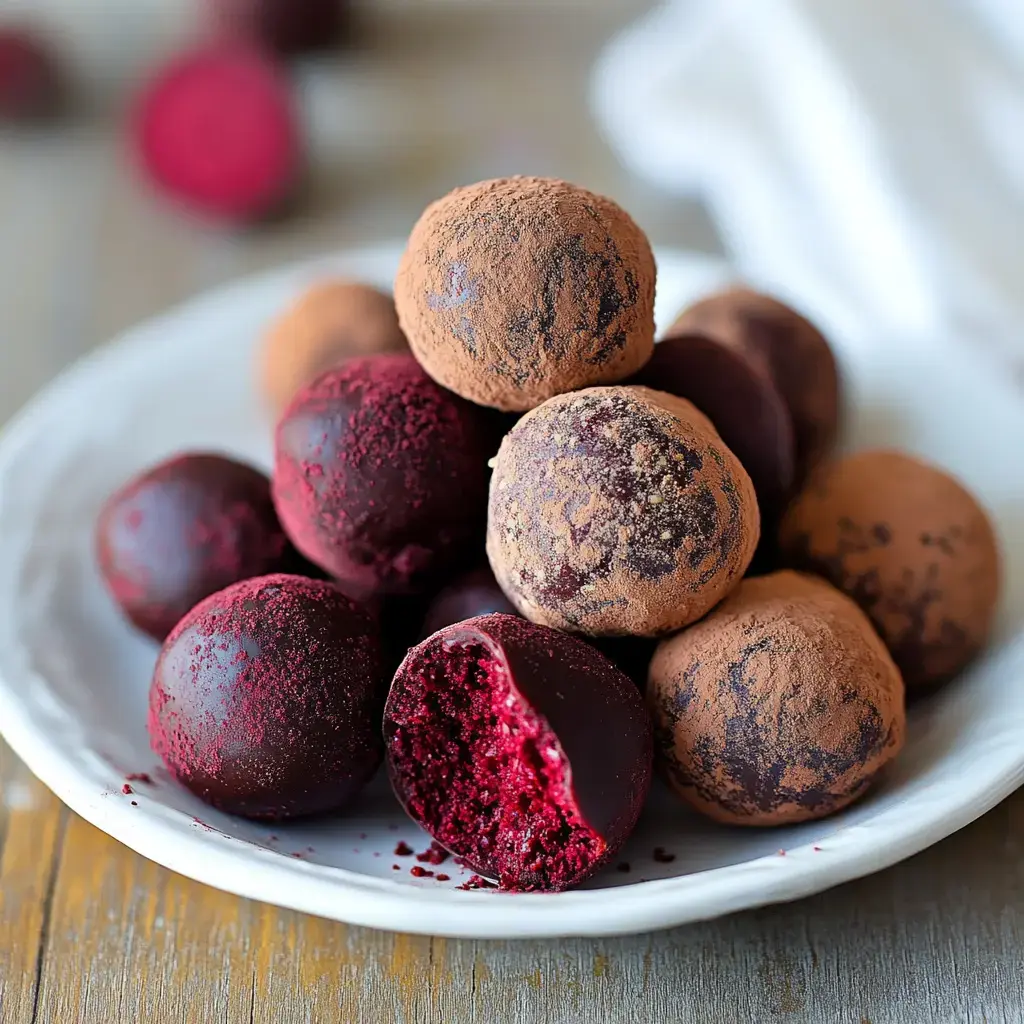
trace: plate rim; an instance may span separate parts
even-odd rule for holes
[[[74,760],[57,748],[16,693],[43,681],[28,667],[19,678],[7,678],[0,650],[0,733],[35,776],[75,813],[142,856],[194,880],[243,897],[355,925],[419,934],[464,938],[540,938],[623,935],[669,927],[804,897],[890,866],[925,849],[984,814],[1024,782],[1024,747],[989,751],[992,770],[979,782],[972,772],[957,793],[958,803],[921,823],[919,816],[899,814],[902,800],[867,821],[841,828],[835,837],[786,849],[786,857],[771,855],[667,879],[640,882],[604,889],[548,894],[505,894],[422,888],[341,868],[295,860],[190,821],[183,827],[186,814],[148,799],[143,790],[136,790],[139,807],[151,805],[145,818],[125,802],[95,791],[94,780],[83,778]],[[349,249],[251,274],[206,291],[132,327],[68,366],[22,407],[0,432],[0,499],[12,460],[65,401],[65,393],[103,376],[105,367],[173,321],[230,300],[244,291],[287,281],[318,270],[391,258],[402,248],[397,242]],[[664,247],[656,252],[660,262],[696,263],[725,272],[721,259]],[[244,844],[248,861],[241,870],[232,844]],[[0,590],[0,617],[10,615]],[[753,873],[760,880],[755,889],[746,877]],[[884,827],[884,843],[873,833]],[[929,790],[917,796],[927,802]]]

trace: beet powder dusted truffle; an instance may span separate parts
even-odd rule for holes
[[[224,811],[256,819],[286,818],[341,808],[359,792],[378,767],[382,754],[378,723],[383,692],[378,643],[371,617],[330,583],[286,575],[272,575],[244,581],[208,597],[179,624],[164,645],[151,683],[148,727],[152,745],[174,777],[203,800]]]
[[[733,288],[699,302],[685,311],[669,329],[669,335],[693,332],[709,335],[741,353],[770,375],[788,408],[793,424],[797,480],[802,480],[832,449],[838,430],[840,411],[840,384],[836,362],[829,344],[817,328],[790,307],[768,296],[743,288]]]
[[[903,746],[905,730],[904,691],[899,672],[865,616],[851,600],[821,580],[786,571],[746,581],[705,620],[661,644],[651,664],[647,695],[654,720],[656,755],[671,787],[698,810],[716,820],[737,825],[778,825],[819,818],[843,808],[864,793]]]
[[[341,581],[350,592],[370,594],[410,593],[476,555],[484,529],[489,458],[495,445],[491,415],[433,383],[411,356],[396,354],[356,359],[323,375],[297,396],[277,426],[273,493],[282,522],[300,551]]]
[[[230,221],[252,221],[279,210],[294,191],[302,165],[300,133],[289,83],[282,69],[260,50],[235,43],[214,43],[178,56],[146,87],[136,112],[135,136],[140,164],[154,184],[167,194],[207,216]]]
[[[408,813],[445,847],[466,860],[471,869],[498,880],[507,891],[556,891],[579,884],[612,858],[633,829],[650,784],[652,754],[649,722],[636,686],[598,652],[581,640],[509,615],[492,614],[447,627],[410,651],[395,677],[386,706],[384,728],[388,767],[394,790]]]
[[[182,617],[203,598],[243,578],[296,569],[300,559],[288,541],[273,506],[268,477],[251,467],[217,454],[185,454],[162,463],[129,482],[106,501],[96,527],[96,545],[100,569],[106,584],[126,615],[139,629],[162,641]]]
[[[342,280],[332,280],[313,285],[273,322],[265,338],[261,354],[260,374],[263,391],[271,408],[280,412],[301,389],[329,369],[353,357],[407,350],[407,342],[399,327],[393,299],[370,285]]]
[[[626,213],[610,200],[556,179],[517,177],[483,182],[454,191],[429,207],[413,229],[396,278],[395,295],[400,321],[419,360],[433,378],[467,399],[508,411],[527,411],[553,395],[592,385],[619,381],[638,369],[650,355],[653,342],[654,261],[647,239]]]
[[[780,535],[781,555],[793,566],[822,575],[855,600],[866,612],[893,655],[911,693],[938,685],[959,672],[985,644],[994,620],[1000,590],[1000,557],[994,530],[984,510],[961,484],[940,470],[902,453],[876,450],[863,452],[821,467],[785,516]]]
[[[490,493],[487,550],[496,577],[516,608],[534,622],[596,636],[667,634],[701,617],[736,585],[749,564],[760,534],[757,504],[750,478],[704,416],[685,400],[640,387],[595,388],[554,398],[526,415],[506,436],[497,455]]]

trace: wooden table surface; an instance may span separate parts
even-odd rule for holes
[[[586,1022],[871,1022],[1024,1021],[1024,874],[1019,837],[1024,833],[1024,795],[1017,795],[959,834],[891,870],[810,899],[661,933],[619,939],[506,942],[432,939],[346,927],[219,893],[150,864],[70,813],[0,743],[0,1024],[142,1022],[290,1024],[294,1022]],[[459,182],[520,169],[563,175],[619,197],[659,242],[713,248],[715,236],[698,208],[657,196],[623,176],[585,118],[586,69],[601,40],[644,5],[640,1],[596,7],[542,5],[390,18],[372,29],[362,53],[305,75],[307,102],[317,146],[308,199],[293,219],[238,235],[198,225],[167,210],[140,190],[125,160],[110,99],[99,88],[78,116],[43,134],[0,136],[0,422],[71,359],[147,314],[237,274],[336,247],[403,234],[425,202]]]

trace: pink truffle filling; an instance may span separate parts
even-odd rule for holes
[[[388,736],[389,762],[394,785],[408,812],[448,849],[465,858],[472,868],[499,880],[502,888],[513,891],[565,889],[586,877],[606,853],[606,841],[583,820],[571,792],[571,768],[556,736],[543,718],[527,705],[511,684],[507,667],[482,644],[459,642],[440,645],[426,652],[400,675],[389,704]]]

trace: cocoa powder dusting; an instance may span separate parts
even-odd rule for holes
[[[261,354],[262,387],[269,405],[275,411],[281,411],[299,390],[327,370],[352,357],[407,350],[407,342],[399,326],[393,300],[389,295],[369,285],[342,280],[324,280],[310,287],[273,322],[265,338]]]
[[[840,809],[862,795],[903,746],[905,731],[904,688],[898,670],[865,616],[850,599],[819,579],[787,571],[748,580],[703,622],[661,644],[651,665],[648,700],[655,724],[656,752],[669,783],[689,803],[712,818],[729,824],[774,825],[818,818]]]
[[[641,367],[652,351],[655,264],[647,238],[626,213],[612,201],[557,179],[515,177],[487,181],[453,191],[427,208],[413,230],[396,278],[395,297],[400,322],[418,359],[432,377],[465,398],[510,412],[530,409],[554,394],[623,379]]]
[[[655,636],[672,632],[701,617],[736,585],[749,563],[759,538],[759,515],[751,481],[739,462],[723,444],[709,421],[686,400],[640,387],[595,388],[551,399],[522,418],[502,442],[491,481],[487,547],[494,574],[516,608],[531,621],[584,634]]]
[[[866,451],[821,467],[787,513],[780,532],[781,554],[788,564],[823,576],[861,605],[888,646],[911,691],[941,684],[962,669],[985,644],[992,626],[1000,591],[1000,556],[994,530],[986,514],[969,492],[949,475],[910,456],[890,451]]]

